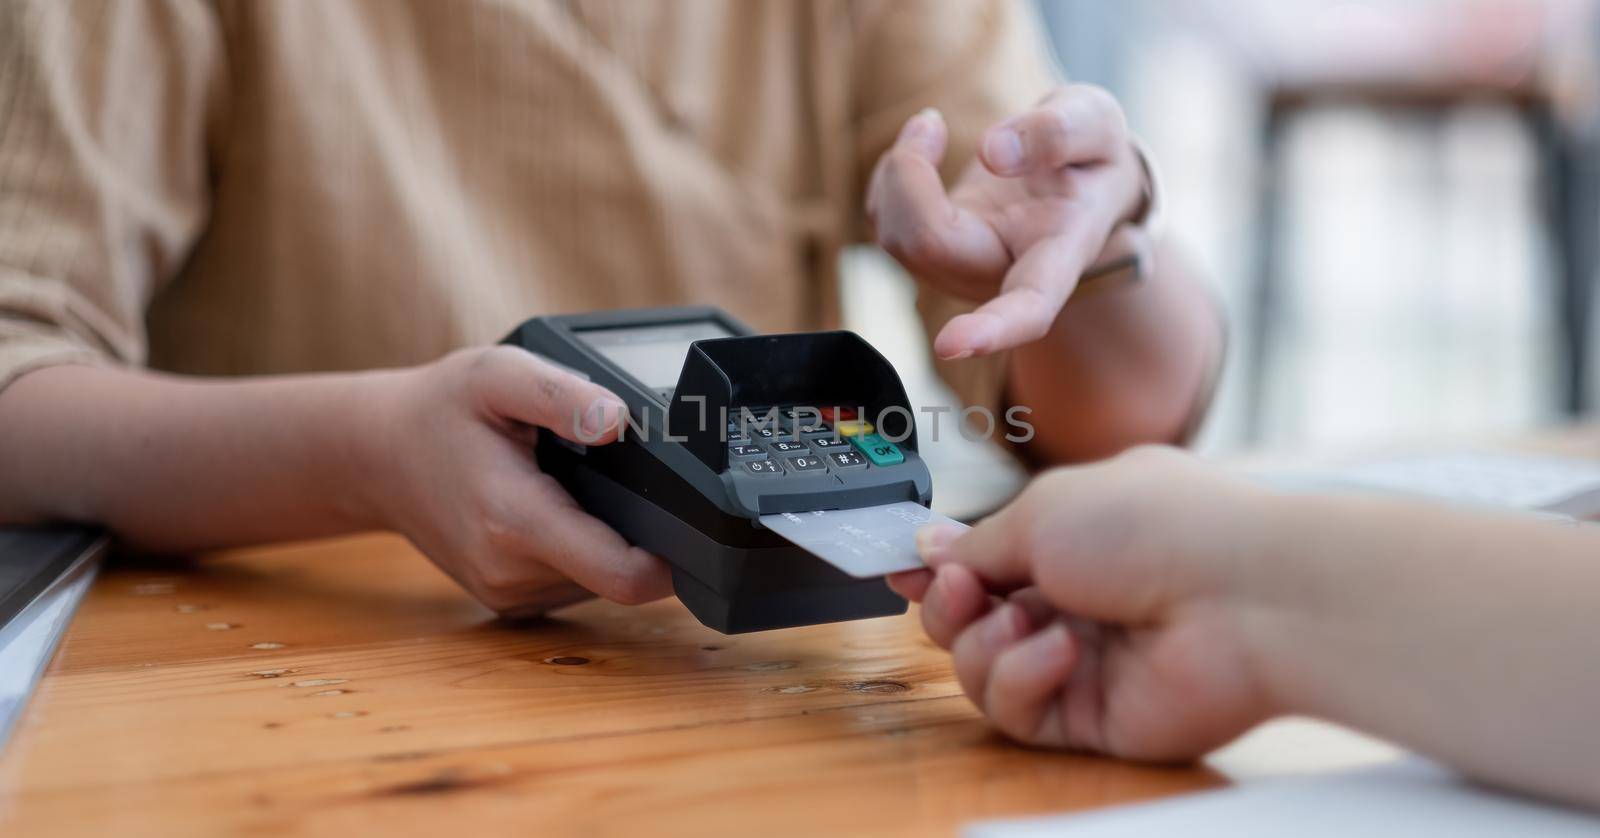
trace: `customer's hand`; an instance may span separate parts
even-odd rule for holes
[[[1195,757],[1231,739],[1274,711],[1251,654],[1265,608],[1248,596],[1252,565],[1264,560],[1252,534],[1268,517],[1262,505],[1274,496],[1167,449],[1137,449],[1105,464],[1053,471],[1035,481],[1015,502],[969,531],[929,530],[919,533],[919,546],[932,569],[891,576],[894,589],[922,604],[922,620],[931,639],[953,652],[955,671],[965,692],[1001,731],[1025,743],[1100,752],[1135,759],[1171,760]]]
[[[398,374],[384,410],[390,416],[374,440],[378,443],[374,506],[380,520],[409,537],[421,550],[485,605],[506,616],[529,616],[594,595],[633,605],[671,594],[670,572],[662,560],[630,544],[605,524],[581,510],[555,479],[541,472],[532,449],[537,433],[554,433],[593,445],[615,441],[625,407],[617,396],[515,347],[498,346],[458,351],[432,364]]]
[[[1086,269],[1093,264],[1115,226],[1135,215],[1142,200],[1145,173],[1127,133],[1124,116],[1116,100],[1102,89],[1083,84],[1057,88],[1034,109],[990,127],[983,137],[980,153],[947,195],[937,167],[945,153],[949,131],[938,111],[926,110],[907,121],[893,147],[878,161],[868,189],[866,207],[877,241],[919,280],[951,294],[985,303],[975,311],[952,319],[934,340],[935,353],[946,359],[985,354],[1025,344],[1045,335]]]

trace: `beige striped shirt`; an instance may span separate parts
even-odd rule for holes
[[[1054,79],[1029,11],[1009,0],[683,0],[10,0],[0,5],[0,387],[29,369],[58,362],[120,363],[193,374],[235,375],[378,367],[422,362],[464,345],[493,342],[526,316],[621,306],[717,304],[762,330],[825,328],[837,322],[836,257],[841,246],[862,238],[862,191],[872,164],[917,109],[940,107],[953,129],[946,175],[960,171],[983,128],[1035,101]],[[944,370],[968,400],[992,404],[1001,384],[996,363],[967,361]],[[961,306],[925,293],[922,308],[936,326]]]

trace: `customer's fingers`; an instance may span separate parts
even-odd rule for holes
[[[933,581],[933,572],[925,569],[919,569],[887,575],[886,580],[887,584],[895,593],[912,602],[921,603]]]
[[[1028,587],[1013,592],[1006,597],[1006,602],[1019,606],[1029,620],[1031,625],[1035,627],[1045,625],[1061,613],[1048,600],[1037,587]]]
[[[989,596],[973,573],[965,567],[952,565],[937,572],[923,602],[921,614],[924,629],[935,643],[947,649],[962,630],[989,611],[992,604]]]
[[[1029,554],[1027,538],[1032,529],[1026,512],[1018,509],[1033,491],[1031,487],[1009,505],[965,531],[946,525],[935,525],[924,528],[916,534],[921,557],[937,573],[947,567],[956,567],[975,575],[984,589],[997,592],[1006,592],[1029,586],[1032,581],[1032,558]]]
[[[970,624],[956,637],[951,648],[955,672],[964,692],[976,703],[982,706],[986,685],[991,669],[1002,652],[1029,634],[1032,628],[1029,618],[1021,607],[1012,603],[1005,603],[995,608],[984,617]]]
[[[941,574],[953,564],[972,572],[990,594],[1002,594],[1033,586],[1059,613],[1121,624],[1135,624],[1158,618],[1173,600],[1193,585],[1180,560],[1189,544],[1171,540],[1172,504],[1158,500],[1185,476],[1175,456],[1162,451],[1139,451],[1093,466],[1056,469],[1036,479],[1017,499],[1000,511],[942,544],[924,535],[922,559]]]
[[[1056,622],[1008,647],[997,655],[988,671],[979,703],[993,724],[1008,736],[1023,742],[1041,744],[1061,744],[1060,711],[1063,687],[1076,660],[1076,646],[1065,624]]]

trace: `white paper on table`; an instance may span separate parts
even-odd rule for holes
[[[1323,467],[1260,474],[1265,482],[1288,490],[1354,490],[1421,496],[1463,504],[1525,510],[1558,512],[1578,518],[1590,518],[1600,514],[1600,461],[1533,455],[1465,451],[1414,455]]]
[[[1399,763],[1323,775],[1254,781],[1224,790],[1190,794],[1155,802],[1069,815],[975,823],[963,830],[966,838],[1145,838],[1149,836],[1183,836],[1187,838],[1235,838],[1239,836],[1294,836],[1298,838],[1473,838],[1537,836],[1544,838],[1591,838],[1600,834],[1600,816],[1497,792],[1469,783],[1431,762],[1413,757]]]
[[[0,749],[4,746],[27,703],[35,682],[43,673],[76,608],[95,576],[95,566],[72,571],[8,623],[0,627]]]

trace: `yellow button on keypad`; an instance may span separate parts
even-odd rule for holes
[[[875,427],[869,422],[865,420],[849,420],[837,422],[834,427],[839,436],[850,437],[871,434],[875,432]]]

